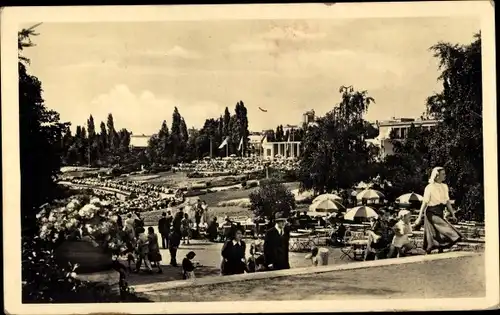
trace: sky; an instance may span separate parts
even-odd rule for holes
[[[176,105],[189,127],[201,128],[206,118],[219,117],[227,106],[233,114],[236,103],[242,100],[247,108],[250,131],[259,131],[283,124],[299,124],[305,111],[314,109],[319,116],[333,108],[340,100],[339,87],[352,85],[356,90],[366,90],[375,100],[365,116],[369,121],[389,119],[393,117],[419,117],[425,109],[425,98],[440,90],[438,61],[428,48],[440,41],[468,44],[480,29],[479,18],[441,18],[274,20],[225,20],[107,23],[44,23],[37,28],[36,46],[26,50],[25,55],[31,59],[30,72],[41,80],[46,106],[59,112],[62,120],[71,122],[73,131],[76,125],[84,124],[91,113],[97,123],[105,121],[109,112],[113,114],[116,128],[126,128],[136,134],[152,134],[158,131],[163,120],[171,123],[173,109]],[[266,109],[267,113],[260,111],[259,107]]]

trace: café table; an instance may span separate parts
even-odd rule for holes
[[[341,254],[342,252],[340,259],[348,258],[352,260],[362,260],[366,248],[368,244],[368,240],[366,239],[359,239],[357,240],[351,240],[346,242],[346,246],[341,248]]]
[[[292,252],[301,252],[311,250],[311,248],[316,246],[316,243],[312,234],[312,233],[305,232],[307,233],[299,232],[290,232],[290,241],[289,250]]]

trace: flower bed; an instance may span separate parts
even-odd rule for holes
[[[126,284],[123,269],[113,258],[123,252],[125,248],[122,235],[118,223],[118,214],[110,202],[101,200],[91,195],[88,191],[87,194],[79,194],[43,206],[37,216],[39,231],[38,235],[24,235],[22,250],[22,295],[24,303],[63,303],[145,301],[132,294]],[[83,273],[114,270],[120,279],[119,286],[115,288],[107,283],[96,283],[79,279]]]
[[[119,254],[126,248],[121,239],[121,232],[117,223],[119,214],[110,202],[86,195],[77,195],[68,200],[57,201],[53,204],[44,206],[37,216],[40,228],[39,236],[41,240],[59,245],[69,241],[81,241],[88,242],[108,253],[110,256]]]

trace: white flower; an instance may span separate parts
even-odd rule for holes
[[[100,199],[96,197],[97,198],[92,198],[89,203],[93,205],[100,205],[101,203]]]
[[[70,277],[75,278],[77,277],[77,274],[75,272],[71,272],[70,275]]]
[[[90,234],[95,230],[89,225],[84,226],[86,227],[88,233]]]
[[[69,210],[74,210],[79,206],[79,202],[75,199],[71,200],[67,205],[66,208]]]
[[[54,228],[58,231],[62,230],[63,224],[63,222],[59,221],[57,221],[56,223],[55,221]]]
[[[78,211],[78,213],[81,217],[88,218],[92,218],[94,215],[99,209],[99,208],[92,204],[88,204],[84,206]]]
[[[116,223],[118,220],[118,216],[117,215],[113,215],[113,217],[112,215],[110,219],[111,221]]]

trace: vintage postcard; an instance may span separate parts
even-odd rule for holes
[[[214,5],[4,8],[1,12],[1,63],[5,311],[12,314],[297,312],[312,311],[479,310],[499,307],[496,87],[493,3],[488,1],[452,2]]]

